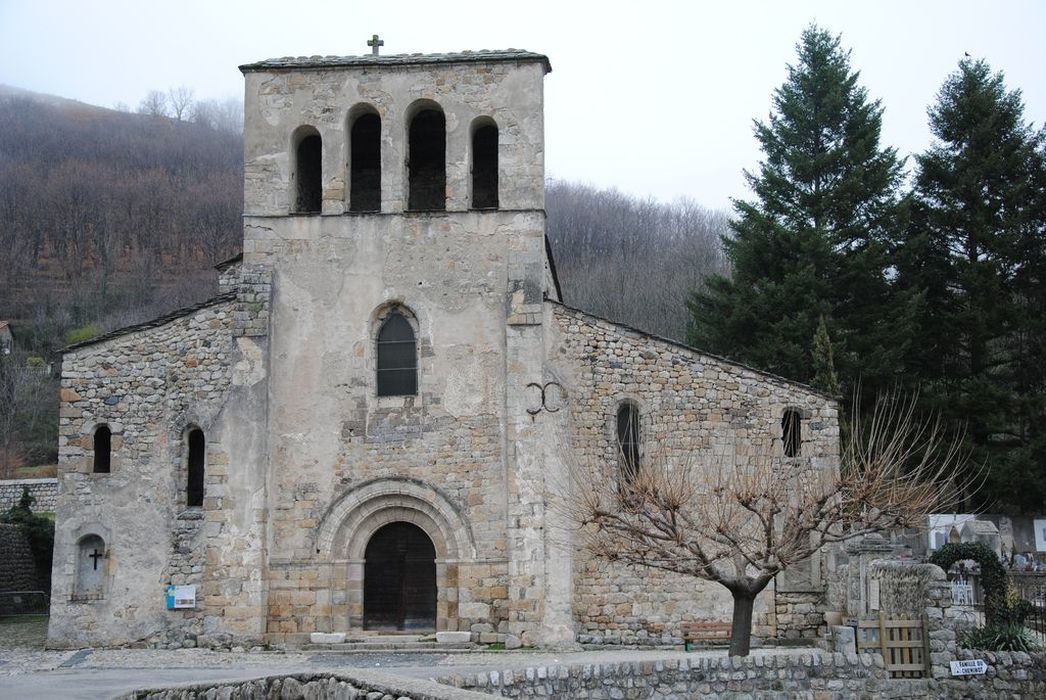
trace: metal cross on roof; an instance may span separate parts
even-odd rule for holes
[[[379,55],[379,47],[383,46],[385,42],[383,40],[379,39],[379,35],[374,34],[371,39],[367,41],[367,45],[372,48],[372,55]]]

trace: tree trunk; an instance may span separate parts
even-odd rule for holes
[[[734,602],[732,622],[732,633],[729,651],[729,656],[746,656],[750,655],[752,621],[755,593],[745,590],[731,589]]]

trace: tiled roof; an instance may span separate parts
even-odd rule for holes
[[[552,70],[548,58],[544,55],[523,50],[508,49],[506,50],[485,50],[435,54],[362,55],[356,56],[330,56],[286,57],[269,59],[239,66],[240,72],[281,69],[315,69],[322,68],[442,64],[507,61],[538,61],[543,62],[546,74]]]

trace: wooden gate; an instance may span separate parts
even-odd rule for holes
[[[859,652],[876,651],[881,653],[887,670],[892,678],[915,678],[930,677],[930,652],[926,616],[920,619],[908,618],[891,618],[880,612],[878,618],[862,619],[857,622],[857,647]]]

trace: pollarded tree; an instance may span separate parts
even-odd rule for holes
[[[822,547],[871,533],[925,525],[928,513],[951,511],[963,486],[952,481],[965,459],[956,442],[948,440],[935,422],[919,418],[915,401],[892,397],[876,401],[864,417],[855,411],[843,449],[839,469],[819,466],[808,458],[765,455],[725,462],[711,454],[692,452],[676,463],[668,455],[687,453],[686,445],[668,446],[618,483],[598,464],[575,466],[565,508],[568,518],[578,525],[583,548],[600,560],[672,572],[717,583],[730,590],[734,601],[730,655],[743,656],[749,654],[754,600],[776,575],[806,561]]]
[[[1046,208],[1043,136],[1025,123],[1020,92],[1007,90],[1003,77],[982,60],[965,59],[943,85],[929,114],[935,144],[917,159],[916,203],[908,238],[899,255],[900,284],[918,290],[923,300],[916,338],[908,358],[908,372],[924,381],[928,400],[956,423],[963,423],[976,450],[976,460],[989,466],[989,487],[984,493],[1008,504],[1036,509],[1046,498],[1046,398]]]
[[[689,304],[692,318],[689,340],[691,344],[803,382],[814,379],[811,344],[823,316],[834,345],[843,389],[852,388],[860,375],[866,387],[876,390],[876,378],[891,375],[896,364],[902,314],[890,309],[887,256],[898,217],[904,212],[897,195],[902,165],[893,149],[880,147],[882,109],[878,101],[870,101],[837,38],[813,25],[804,31],[797,47],[799,61],[788,69],[788,79],[773,95],[773,110],[767,121],[755,123],[755,134],[765,155],[756,173],[745,173],[755,197],[750,201],[735,201],[736,218],[732,222],[733,236],[723,239],[732,268],[732,276],[711,278],[705,291],[693,294]]]

